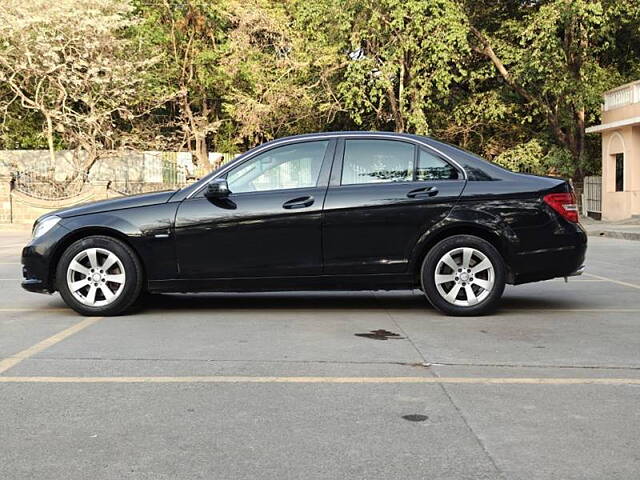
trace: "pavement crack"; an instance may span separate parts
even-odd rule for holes
[[[465,426],[475,440],[498,474],[501,478],[506,479],[504,472],[499,467],[496,461],[489,451],[483,440],[478,435],[470,424],[467,418],[458,405],[454,400],[452,396],[444,384],[440,383],[439,386],[463,422]],[[433,374],[436,378],[440,376],[434,370]]]
[[[488,450],[481,438],[478,435],[471,426],[463,412],[453,399],[449,391],[446,389],[444,384],[440,383],[438,385],[471,435],[475,440],[484,454],[500,477],[506,479],[504,472],[499,468],[495,460]],[[413,347],[423,362],[423,364],[431,366],[434,363],[429,362],[418,348],[411,338],[407,333],[391,314],[385,306],[374,293],[374,297],[382,306],[388,316],[398,329],[403,334]],[[438,378],[439,376],[434,370],[430,369],[431,376]]]
[[[431,365],[426,359],[415,343],[403,328],[396,320],[379,298],[375,292],[373,294],[374,298],[381,306],[384,310],[386,314],[389,318],[396,326],[399,331],[403,334],[405,338],[411,345],[424,365]]]
[[[513,363],[466,363],[444,362],[439,362],[430,362],[430,366],[475,367],[502,368],[525,368],[548,369],[581,369],[604,370],[640,370],[640,366],[626,366],[604,365],[570,365],[562,364],[558,365],[546,364],[541,365],[539,364]]]

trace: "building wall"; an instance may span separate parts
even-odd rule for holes
[[[629,126],[620,129],[608,130],[602,133],[602,219],[612,221],[625,219],[635,215],[640,215],[640,127]],[[616,173],[615,168],[615,157],[616,153],[624,153],[624,192],[615,192]]]

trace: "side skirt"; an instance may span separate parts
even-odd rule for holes
[[[418,288],[412,276],[405,274],[370,274],[368,275],[331,275],[288,277],[217,278],[211,279],[173,279],[148,281],[148,288],[149,292],[170,292],[177,293],[200,292],[245,292],[268,291],[343,290],[401,290]]]

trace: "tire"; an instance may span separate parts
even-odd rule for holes
[[[61,256],[56,269],[56,286],[66,304],[77,312],[85,316],[112,316],[124,313],[136,302],[142,290],[143,278],[142,266],[135,252],[127,245],[121,241],[112,237],[95,235],[80,239],[69,246]]]
[[[425,257],[420,273],[423,291],[432,305],[442,313],[454,316],[478,316],[492,312],[498,305],[505,287],[505,266],[503,258],[493,245],[481,238],[470,235],[455,235],[441,241],[432,248]]]

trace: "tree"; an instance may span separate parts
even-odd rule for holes
[[[208,165],[208,150],[213,141],[212,137],[220,128],[222,111],[222,94],[228,87],[225,74],[220,68],[220,59],[226,49],[226,33],[228,21],[224,12],[226,1],[214,2],[206,0],[164,0],[157,2],[134,1],[135,15],[142,20],[131,29],[131,36],[145,48],[151,56],[157,55],[160,59],[152,69],[147,70],[145,84],[155,97],[165,99],[163,106],[155,110],[150,120],[150,130],[161,130],[160,138],[156,138],[172,148],[180,149],[187,148],[193,152],[196,162],[201,165]]]
[[[43,0],[6,0],[0,7],[0,79],[13,95],[1,105],[6,113],[16,101],[24,110],[37,112],[43,119],[52,167],[55,161],[55,136],[60,137],[67,147],[80,149],[85,152],[84,160],[78,169],[78,174],[88,174],[91,167],[104,152],[119,146],[127,126],[135,116],[141,84],[139,75],[153,60],[141,59],[133,45],[118,34],[132,23],[129,17],[131,10],[126,2],[119,0],[59,0],[53,3]]]
[[[229,7],[230,28],[228,32],[228,49],[220,65],[229,76],[228,91],[224,94],[225,111],[237,129],[237,141],[247,147],[276,137],[308,130],[322,128],[322,118],[332,114],[322,102],[321,89],[312,66],[312,51],[307,45],[308,38],[292,26],[292,13],[281,4],[264,0],[248,0],[241,2],[230,2]]]
[[[336,44],[334,65],[327,68],[342,67],[343,73],[337,87],[341,102],[357,124],[403,132],[428,133],[434,116],[444,109],[453,84],[461,79],[460,59],[465,55],[468,49],[463,12],[455,1],[443,0],[366,0],[347,2],[336,0],[322,0],[323,11],[318,11],[318,5],[309,6],[300,1],[301,14],[309,34],[321,31],[321,37]]]
[[[637,28],[640,6],[637,2],[627,2],[587,0],[542,0],[533,2],[501,2],[479,1],[470,2],[467,7],[470,37],[473,50],[492,64],[503,83],[515,96],[510,102],[522,104],[528,121],[542,121],[547,128],[553,142],[565,149],[571,161],[571,177],[580,182],[586,171],[590,169],[585,125],[597,121],[603,91],[623,82],[625,77],[621,67],[629,63],[628,55],[637,56],[639,38]],[[627,50],[620,49],[622,42],[628,46]]]

